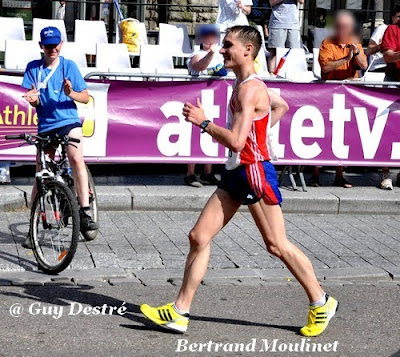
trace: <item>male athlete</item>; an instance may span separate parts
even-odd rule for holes
[[[338,302],[322,290],[315,276],[311,262],[298,248],[287,239],[280,204],[282,200],[278,187],[276,172],[270,160],[267,144],[268,129],[270,120],[272,125],[281,119],[288,109],[287,103],[267,88],[263,81],[258,78],[254,69],[254,61],[260,49],[261,37],[257,29],[249,26],[235,26],[227,30],[221,51],[224,58],[224,66],[233,70],[237,78],[229,105],[228,129],[207,121],[199,99],[196,106],[186,102],[183,111],[186,120],[196,125],[230,150],[229,156],[220,186],[211,197],[202,212],[196,224],[189,234],[190,250],[186,263],[182,287],[175,302],[159,307],[152,307],[145,304],[141,306],[142,313],[155,324],[175,331],[186,332],[189,321],[189,311],[194,295],[206,272],[210,254],[210,244],[212,239],[230,220],[242,203],[247,205],[264,240],[268,251],[282,260],[304,288],[310,301],[308,323],[300,331],[303,336],[316,336],[322,333],[337,310]]]
[[[35,107],[38,115],[38,135],[53,138],[57,135],[61,137],[67,135],[82,141],[66,147],[67,155],[72,168],[80,207],[81,231],[97,230],[98,224],[92,220],[90,213],[87,171],[83,156],[82,136],[82,126],[75,102],[88,103],[89,97],[87,86],[76,64],[72,61],[60,56],[62,46],[61,33],[57,27],[45,27],[40,34],[41,39],[39,44],[44,53],[44,58],[40,60],[35,60],[29,63],[25,72],[22,87],[28,90],[24,96],[31,106]],[[45,151],[54,158],[56,148],[51,145]],[[26,248],[32,248],[29,233],[23,245]],[[37,194],[36,181],[32,191],[32,202]]]

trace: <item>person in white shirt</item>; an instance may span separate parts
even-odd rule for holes
[[[380,52],[380,47],[383,37],[388,25],[383,24],[376,28],[371,37],[367,50],[367,55],[369,55],[369,65],[368,72],[378,71],[381,72],[386,66],[383,56],[382,52]],[[382,179],[380,184],[380,188],[386,190],[393,190],[393,182],[391,176],[390,171],[388,167],[384,167],[383,170]],[[392,24],[400,24],[400,12],[395,12],[392,17]],[[399,174],[396,181],[400,182],[400,176]]]
[[[58,9],[57,8],[56,19],[63,20],[64,20],[65,16],[65,1],[59,1],[60,5]]]
[[[376,28],[371,37],[369,43],[367,50],[367,54],[369,57],[369,61],[370,65],[368,71],[371,72],[386,67],[386,64],[383,58],[383,54],[380,51],[380,45],[382,41],[383,36],[388,26],[389,25],[383,24]]]
[[[219,53],[220,47],[218,46],[220,34],[218,28],[214,25],[204,25],[199,29],[198,38],[201,44],[201,48],[199,51],[195,51],[192,56],[187,62],[188,69],[191,75],[203,75],[224,76],[228,73],[224,67],[224,61],[223,56]],[[195,172],[195,164],[187,164],[188,169],[184,181],[185,184],[193,187],[202,187],[202,184],[214,185],[218,184],[218,180],[212,172],[212,164],[204,164],[204,172],[200,176],[200,183],[197,179]]]
[[[251,11],[251,6],[253,5],[252,0],[218,0],[218,12],[216,22],[216,24],[220,25],[222,31],[229,27],[237,25],[249,25],[247,15],[249,15]]]
[[[382,24],[376,28],[371,37],[369,43],[367,50],[367,54],[369,57],[369,61],[370,65],[368,71],[372,72],[386,67],[386,64],[384,60],[382,52],[380,52],[380,47],[383,37],[388,25]],[[395,13],[392,17],[392,24],[400,24],[400,13]]]

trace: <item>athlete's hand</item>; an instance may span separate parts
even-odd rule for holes
[[[64,89],[64,93],[68,96],[70,96],[73,91],[72,85],[71,81],[70,81],[66,78],[64,78],[64,84],[63,82]]]
[[[204,110],[200,101],[198,97],[197,99],[197,106],[194,105],[188,102],[184,105],[183,110],[183,114],[185,118],[185,120],[194,124],[195,125],[200,126],[201,123],[206,119],[205,115]]]

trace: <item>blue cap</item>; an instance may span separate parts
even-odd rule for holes
[[[41,30],[40,36],[41,40],[42,41],[40,41],[42,45],[58,45],[61,41],[61,33],[59,29],[55,27],[46,27]]]
[[[210,35],[219,36],[220,34],[219,28],[211,24],[208,24],[201,26],[198,33],[200,37],[204,37]]]

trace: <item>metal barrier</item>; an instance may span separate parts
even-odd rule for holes
[[[176,74],[148,73],[110,72],[103,72],[97,71],[88,73],[84,78],[87,79],[94,79],[95,76],[98,79],[118,79],[118,77],[125,78],[137,78],[145,80],[151,80],[156,81],[162,79],[170,79],[171,81],[178,80],[184,80],[188,81],[193,80],[234,80],[235,76],[227,76],[223,77],[203,75],[193,76],[194,75]],[[333,80],[326,81],[320,80],[316,80],[309,83],[345,84],[364,86],[385,87],[400,87],[400,82],[367,81],[359,80],[342,80],[344,81]],[[258,76],[263,80],[270,82],[302,83],[306,83],[304,82],[294,81],[287,78],[283,78]]]

